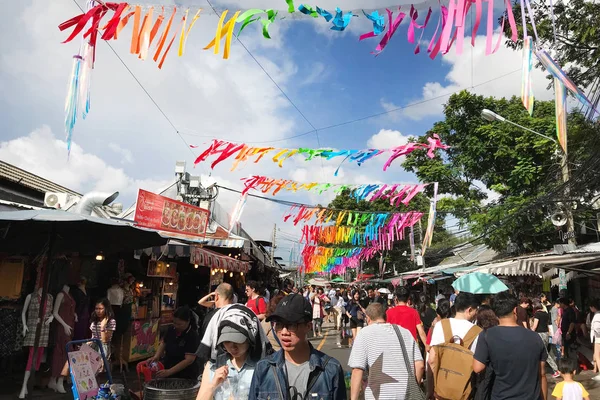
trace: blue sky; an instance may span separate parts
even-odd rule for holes
[[[211,172],[206,164],[191,168],[196,151],[190,151],[188,144],[205,145],[214,137],[243,142],[270,142],[279,147],[318,147],[315,133],[292,139],[286,139],[312,129],[235,39],[230,61],[201,49],[213,38],[218,18],[213,13],[203,13],[189,36],[184,56],[178,59],[172,50],[161,72],[152,61],[141,61],[129,53],[130,25],[122,38],[112,43],[115,50],[176,127],[178,133],[152,103],[106,44],[99,40],[92,82],[92,108],[87,119],[76,124],[72,154],[68,161],[64,139],[63,110],[72,57],[78,50],[79,38],[68,44],[59,43],[69,35],[58,31],[57,25],[80,12],[73,1],[22,0],[5,5],[0,28],[0,118],[3,122],[0,134],[0,158],[78,191],[119,190],[125,207],[134,202],[138,188],[155,191],[173,181],[175,160],[187,160],[190,172],[203,175],[203,183],[217,182],[225,186],[240,188],[239,178],[254,174],[308,181],[344,183],[397,182],[415,181],[415,177],[403,171],[397,161],[387,173],[381,171],[383,160],[374,160],[363,166],[345,165],[337,178],[332,175],[338,164],[331,162],[288,160],[281,169],[269,161],[248,165],[233,173],[228,171],[231,163],[225,162]],[[318,132],[322,147],[346,148],[391,147],[405,143],[408,136],[424,134],[440,116],[446,94],[474,85],[477,93],[500,97],[520,94],[520,54],[502,47],[495,55],[484,56],[485,36],[479,36],[474,50],[465,42],[464,54],[449,53],[432,61],[426,54],[426,42],[417,56],[413,54],[414,46],[406,42],[406,19],[386,49],[378,58],[371,54],[379,39],[358,42],[358,36],[368,31],[371,25],[362,16],[354,19],[346,33],[333,32],[324,19],[292,18],[275,22],[270,29],[272,40],[263,39],[256,25],[248,27],[240,38],[255,58],[314,126],[318,128],[360,118],[419,101],[426,102],[402,111]],[[273,223],[282,224],[282,230],[296,236],[297,228],[282,223],[283,208],[258,200],[250,201],[241,222],[257,239],[269,238]],[[286,8],[284,0],[229,0],[230,6]],[[537,99],[552,99],[542,72],[535,71],[534,86]],[[346,9],[374,8],[389,5],[389,1],[375,0],[368,1],[350,0],[344,2]],[[330,196],[287,195],[283,198],[312,203],[328,203]],[[218,199],[226,209],[232,209],[238,198],[225,193]],[[438,20],[435,12],[423,38],[430,39]],[[208,8],[205,0],[187,0],[185,6]],[[333,10],[337,2],[324,0],[317,5]],[[214,2],[219,11],[229,6],[224,2]],[[422,23],[427,6],[420,5]],[[478,35],[486,33],[484,21]]]

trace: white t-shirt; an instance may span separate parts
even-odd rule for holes
[[[461,338],[464,338],[468,331],[475,325],[467,320],[452,318],[449,319],[453,336],[457,336]],[[430,346],[432,346],[444,343],[445,339],[441,322],[435,324],[434,329],[432,333]],[[475,352],[476,347],[478,338],[476,338],[473,342],[470,348],[472,352]]]
[[[120,306],[123,304],[124,294],[124,290],[120,287],[112,287],[107,290],[107,298],[109,301],[111,305],[115,305]]]
[[[600,312],[595,314],[591,322],[590,333],[590,337],[591,343],[599,343],[600,345]]]
[[[400,332],[407,350],[411,372],[407,371],[401,346],[392,324],[373,324],[364,328],[358,333],[354,342],[348,363],[349,367],[369,371],[369,384],[365,391],[365,399],[400,400],[409,399],[407,392],[408,379],[415,379],[414,366],[415,361],[423,361],[419,347],[409,331],[399,326]]]
[[[211,348],[211,360],[216,360],[217,355],[217,351],[216,346],[218,339],[218,328],[220,323],[224,316],[227,309],[234,304],[230,304],[218,309],[210,320],[203,337],[201,343]]]

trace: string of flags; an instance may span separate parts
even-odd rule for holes
[[[348,189],[350,196],[358,201],[365,200],[372,202],[380,199],[389,200],[391,206],[398,206],[401,204],[408,205],[413,198],[424,190],[427,184],[344,184],[322,183],[315,182],[307,183],[303,183],[292,180],[271,178],[257,175],[246,178],[241,178],[245,185],[241,195],[245,195],[252,190],[259,190],[263,193],[267,193],[272,192],[272,195],[276,195],[282,190],[295,193],[302,189],[308,192],[321,194],[331,189],[336,194],[340,194]]]
[[[255,164],[270,154],[274,155],[271,159],[281,167],[287,159],[297,156],[303,156],[306,162],[318,158],[328,160],[343,158],[342,162],[334,173],[336,177],[343,162],[356,162],[359,166],[373,158],[384,154],[389,156],[382,169],[387,170],[394,160],[418,150],[427,150],[427,157],[434,158],[436,149],[449,149],[449,146],[444,145],[436,133],[427,138],[427,143],[410,143],[392,148],[384,149],[345,150],[325,149],[295,148],[256,147],[241,143],[236,143],[215,139],[208,148],[203,151],[195,160],[195,164],[206,161],[211,157],[218,156],[211,164],[211,168],[228,159],[233,157],[233,164],[231,170],[234,171],[240,164],[252,159]]]

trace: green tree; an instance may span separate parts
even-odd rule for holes
[[[583,0],[573,0],[565,1],[559,0],[554,6],[555,25],[556,37],[555,37],[550,10],[547,2],[531,2],[540,43],[545,49],[554,49],[553,55],[578,87],[585,88],[593,84],[598,86],[598,78],[600,74],[600,3]],[[513,12],[517,21],[521,21],[521,9],[519,1],[513,4]],[[510,40],[505,42],[509,48],[522,49],[522,39],[515,43]],[[528,15],[528,35],[534,37],[533,27]],[[505,35],[510,38],[510,27],[505,23]],[[519,38],[523,37],[522,24],[518,24]]]
[[[539,199],[561,184],[561,169],[556,143],[507,123],[485,121],[481,117],[481,111],[487,108],[519,124],[550,137],[555,137],[554,102],[536,102],[534,118],[530,117],[517,97],[508,100],[479,96],[463,91],[450,97],[444,109],[445,120],[435,123],[431,131],[439,134],[443,142],[452,147],[430,159],[425,154],[415,153],[409,155],[403,165],[405,169],[415,173],[421,182],[439,182],[439,193],[444,196],[438,204],[438,211],[451,213],[476,236],[481,236],[484,243],[499,251],[505,251],[509,242],[516,244],[521,252],[545,250],[558,241],[558,236],[548,217],[556,208],[556,203],[565,200],[561,193],[540,204]],[[570,160],[588,159],[593,153],[590,144],[597,137],[598,129],[579,114],[574,112],[568,118]],[[595,188],[577,188],[577,196],[591,196]],[[486,187],[500,194],[497,200],[489,202]],[[577,171],[577,164],[571,163],[572,170]],[[426,137],[420,137],[418,141],[425,141]]]

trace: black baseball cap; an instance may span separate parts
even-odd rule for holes
[[[312,320],[312,308],[308,300],[300,294],[293,293],[284,297],[278,304],[274,313],[269,316],[265,321],[283,321],[291,323],[307,322]]]

